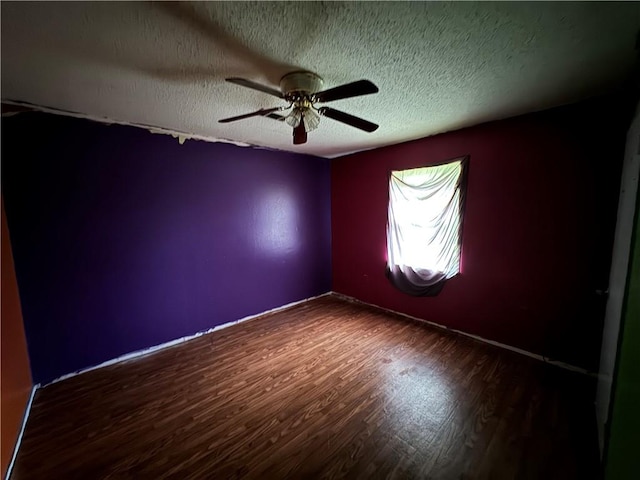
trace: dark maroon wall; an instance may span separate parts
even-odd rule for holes
[[[29,113],[2,119],[2,183],[34,380],[40,382],[135,351],[328,291],[330,286],[330,175],[328,159],[196,141],[179,145],[178,140],[131,127],[113,126],[49,115]]]
[[[606,287],[625,130],[623,116],[610,100],[600,100],[502,121],[336,159],[332,163],[332,234],[333,290],[364,301],[587,368],[596,368],[600,342],[602,301],[593,292]],[[413,298],[398,291],[385,279],[388,172],[436,163],[470,154],[470,165],[464,225],[461,275],[449,281],[440,295],[434,298]]]

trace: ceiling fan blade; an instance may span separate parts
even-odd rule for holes
[[[354,127],[368,132],[372,132],[378,129],[378,125],[363,119],[329,107],[322,107],[317,110],[322,115]]]
[[[271,113],[266,115],[265,116],[265,117],[280,121],[284,121],[286,117],[282,115],[280,115],[276,113]]]
[[[323,103],[341,99],[376,93],[379,91],[378,86],[367,80],[361,80],[336,87],[316,93],[314,96],[315,101]]]
[[[304,120],[305,119],[301,118],[300,123],[294,128],[293,133],[293,144],[296,145],[303,144],[307,142],[307,133],[304,124]]]
[[[244,119],[256,116],[266,116],[273,115],[273,112],[280,111],[287,107],[277,107],[273,108],[267,109],[262,109],[257,111],[241,115],[227,118],[219,120],[219,123],[227,123]]]
[[[249,88],[263,92],[280,98],[284,98],[284,95],[280,91],[265,85],[245,79],[236,77],[231,78],[226,78],[225,81],[232,83]]]

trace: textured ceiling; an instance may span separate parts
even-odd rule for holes
[[[328,157],[405,141],[488,121],[568,103],[605,92],[627,77],[635,59],[635,37],[640,27],[640,3],[524,3],[390,3],[294,2],[144,3],[122,2],[86,3],[1,3],[1,50],[2,100],[22,102],[114,121],[151,126],[213,140],[218,139]],[[329,105],[380,124],[380,128],[371,135],[324,117],[305,145],[292,146],[291,129],[281,122],[259,117],[228,124],[216,123],[221,118],[279,105],[279,99],[225,82],[224,77],[239,76],[276,86],[282,74],[303,68],[322,75],[326,88],[365,78],[372,81],[381,89],[379,94],[333,102]]]

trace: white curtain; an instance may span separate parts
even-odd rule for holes
[[[428,295],[434,286],[439,285],[459,272],[460,262],[460,242],[462,206],[461,197],[461,183],[463,176],[464,159],[458,159],[447,164],[392,172],[390,178],[387,234],[388,268],[392,282],[404,291],[416,295]]]

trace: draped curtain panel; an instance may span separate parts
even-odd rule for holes
[[[390,177],[387,234],[387,276],[395,287],[408,294],[415,296],[436,296],[442,289],[446,280],[459,273],[460,265],[462,219],[468,157],[463,157],[444,164],[400,171],[392,171]]]

